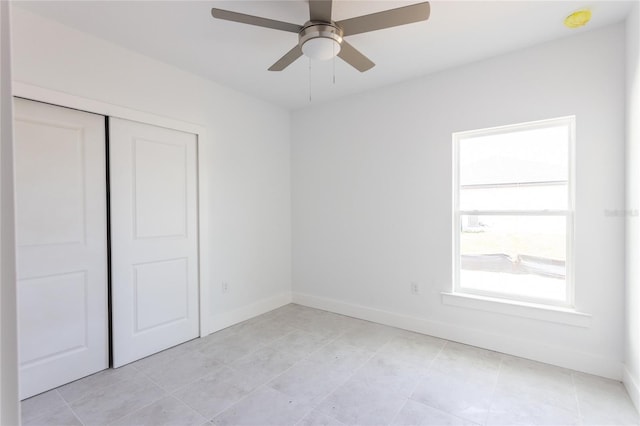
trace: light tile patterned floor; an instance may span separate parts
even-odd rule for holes
[[[197,339],[115,370],[107,370],[23,401],[22,408],[24,425],[336,425],[639,425],[639,417],[622,385],[618,382],[326,312],[292,304],[201,339]]]

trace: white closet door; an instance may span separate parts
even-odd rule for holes
[[[107,290],[105,133],[105,120],[102,116],[26,100],[15,99],[15,140],[17,268],[20,377],[20,397],[25,398],[99,371],[108,367],[108,323]]]
[[[125,120],[112,118],[109,122],[110,165],[112,305],[113,363],[117,367],[199,336],[199,305],[197,236],[197,146],[196,135]]]

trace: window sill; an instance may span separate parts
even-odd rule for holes
[[[461,307],[527,318],[585,328],[590,328],[592,315],[579,312],[569,308],[556,307],[501,299],[458,293],[442,292],[442,303],[446,305]]]

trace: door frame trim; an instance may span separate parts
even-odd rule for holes
[[[209,288],[204,284],[210,282],[210,273],[201,260],[211,257],[208,249],[209,243],[207,224],[202,218],[212,217],[212,213],[207,202],[208,185],[207,172],[201,153],[202,145],[206,139],[206,128],[200,125],[108,103],[53,90],[21,82],[14,81],[12,87],[14,96],[102,115],[108,117],[115,117],[190,133],[196,135],[197,168],[198,220],[198,254],[199,320],[199,337],[204,337],[213,331],[208,323],[211,316],[208,302]]]

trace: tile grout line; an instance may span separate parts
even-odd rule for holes
[[[279,377],[283,375],[290,370],[299,363],[307,359],[312,355],[318,352],[322,349],[341,338],[348,330],[348,329],[339,333],[335,336],[327,341],[327,342],[308,354],[297,362],[269,381],[265,385],[270,387],[275,390],[289,397],[289,395],[274,388],[268,384]],[[296,426],[300,424],[307,416],[315,410],[319,404],[315,404],[303,415],[299,421],[295,423]],[[344,383],[342,381],[341,384],[336,387],[336,389]],[[342,424],[338,419],[334,419],[335,420]],[[334,418],[323,412],[325,414],[331,418]],[[334,391],[332,390],[329,394]]]
[[[173,392],[168,395],[182,403],[203,417],[206,421],[208,423],[215,417],[234,405],[237,402],[244,398],[244,397],[233,403],[227,407],[217,412],[213,416],[209,417],[194,407],[186,401],[178,397],[175,393],[198,381],[208,377],[214,374],[214,372],[210,372],[212,373],[207,374],[192,382],[177,389]],[[228,365],[222,364],[221,366],[234,372],[239,372]],[[262,386],[264,384],[261,384],[255,387],[257,388],[251,390],[246,396],[251,393],[256,389]],[[226,382],[226,380],[222,380],[222,382]]]
[[[159,383],[152,378],[143,371],[141,371],[153,384],[157,386],[167,394],[163,397],[169,396],[184,404],[188,407],[196,412],[206,419],[207,417],[205,415],[185,401],[177,396],[176,393],[194,384],[199,381],[207,378],[217,373],[216,371],[210,371],[207,373],[194,379],[194,380],[180,386],[172,391],[168,390]],[[220,362],[217,366],[222,370],[227,369],[237,372],[239,371],[235,369],[228,363]],[[146,407],[158,401],[163,398],[161,398],[148,405],[144,407]],[[258,388],[264,384],[260,384],[255,388]],[[260,348],[265,345],[259,345]],[[246,355],[248,355],[254,352],[251,352]],[[252,390],[250,393],[254,392]]]
[[[580,407],[580,400],[578,396],[577,385],[575,381],[574,373],[572,371],[571,373],[571,377],[573,389],[574,397],[575,399],[578,412],[578,420],[580,425],[583,425],[583,418],[582,411]]]
[[[403,403],[393,416],[388,424],[390,425],[394,424],[394,422],[402,411],[406,406],[410,399],[410,397],[406,397]],[[418,386],[418,384],[417,382],[414,388]],[[411,395],[413,392],[412,390]]]
[[[167,390],[155,381],[144,371],[134,365],[131,366],[141,375],[164,393],[163,395],[147,404],[121,416],[113,419],[108,422],[107,425],[113,424],[113,422],[117,421],[141,410],[145,408],[154,404],[167,396],[171,396],[170,395]],[[118,383],[114,383],[106,387],[110,387]],[[136,384],[140,381],[135,380]]]
[[[82,425],[86,425],[85,424],[80,415],[72,408],[72,404],[80,401],[87,397],[85,394],[69,401],[65,398],[59,390],[62,386],[63,387],[69,384],[65,384],[53,389],[61,397],[65,404]],[[127,379],[122,379],[104,386],[103,389],[106,390],[111,388],[125,381],[131,381],[128,377]],[[107,368],[109,369],[102,370],[84,378],[79,379],[75,381],[83,380],[87,377],[90,377],[106,371],[116,371],[116,369]],[[138,373],[144,373],[134,366],[132,366]],[[41,415],[37,418],[42,417]],[[75,382],[69,382],[74,383]]]
[[[167,392],[167,394],[173,396],[180,401],[187,403],[175,395],[177,393],[194,384],[199,381],[206,379],[213,375],[218,373],[218,371],[211,371],[201,376],[196,379],[190,382],[179,387],[172,391],[167,390],[160,385],[155,382],[159,387]],[[222,370],[227,369],[235,371],[229,366],[225,364],[221,364],[217,366]]]
[[[137,409],[132,412],[111,421],[112,422],[116,421],[150,406],[156,403],[162,399],[168,397],[175,399],[203,417],[208,422],[212,419],[207,419],[207,417],[186,402],[176,396],[175,393],[195,383],[200,380],[205,378],[215,373],[216,372],[208,372],[208,373],[198,377],[192,381],[182,385],[172,391],[170,391],[155,380],[144,370],[142,370],[134,366],[145,378],[164,392],[164,395],[144,406]],[[221,369],[228,368],[234,370],[231,366],[224,363],[218,363],[217,367],[221,367]],[[184,354],[178,354],[160,365],[164,365],[175,360],[177,358]],[[198,349],[193,348],[188,350],[191,351],[198,352]],[[258,345],[258,348],[254,349],[256,350],[265,345]],[[201,354],[202,356],[206,356],[205,354]]]
[[[146,369],[143,370],[135,368],[154,384],[162,390],[168,395],[174,396],[175,393],[215,373],[211,371],[203,375],[199,376],[193,380],[180,386],[172,391],[169,390],[156,381],[147,373]],[[289,335],[292,331],[291,331],[270,343],[256,345],[254,348],[238,359],[241,359],[252,354],[274,342]],[[194,352],[199,356],[202,356],[208,359],[207,354],[200,351],[202,347],[198,348],[187,349],[187,351]],[[163,366],[188,353],[188,352],[177,354],[177,355],[162,363],[158,366]],[[216,362],[218,367],[231,369],[237,371],[231,367],[231,363],[221,362],[214,360]],[[232,336],[240,336],[240,334],[236,332],[232,332]],[[215,332],[203,338],[204,339],[216,333]],[[202,343],[207,347],[211,342],[207,343]],[[174,397],[178,400],[184,403],[180,398]]]
[[[345,379],[327,393],[326,396],[319,401],[308,414],[312,411],[316,409],[330,396],[352,378],[354,377],[358,370],[359,370],[372,359],[377,355],[377,352],[373,352],[371,356],[351,373],[352,374],[347,375]],[[323,410],[319,410],[324,414],[328,415],[328,416],[334,418],[330,414]]]
[[[175,393],[215,373],[210,371],[209,373],[199,377],[188,383],[183,385],[171,392],[169,392],[155,381],[149,377],[152,382],[157,385],[171,396],[199,414],[204,418],[205,418],[207,423],[213,420],[218,415],[229,409],[255,392],[256,390],[265,385],[266,382],[257,386],[240,399],[224,409],[218,412],[209,418],[186,402],[174,395]],[[252,354],[263,348],[267,347],[271,344],[285,337],[293,332],[293,330],[269,343],[260,344],[255,346],[255,348],[245,354],[232,362],[222,362],[218,365],[222,368],[227,368],[235,372],[240,372],[231,365],[231,364],[236,361]],[[235,325],[228,328],[236,326],[255,319],[255,317]],[[232,336],[241,336],[239,332],[232,331]],[[272,320],[280,316],[279,314],[268,320]],[[214,334],[215,332],[205,337],[205,338]],[[200,353],[206,357],[206,353]],[[208,346],[206,342],[204,346]]]
[[[301,419],[296,422],[293,426],[301,426],[302,423],[307,416],[315,411],[315,407],[312,409],[304,415]],[[327,417],[336,422],[340,425],[343,426],[347,426],[347,425],[334,417],[324,412],[320,411],[321,414]]]
[[[494,400],[500,377],[504,361],[505,355],[501,353],[500,356],[500,361],[497,374],[495,380],[490,399],[489,405],[485,414],[484,421],[480,424],[486,426],[488,420],[492,409],[494,404]]]
[[[125,415],[115,418],[106,423],[107,426],[111,425],[115,422],[125,418],[128,416],[138,412],[139,411],[147,407],[156,403],[156,402],[160,400],[154,401],[135,410],[125,414]]]
[[[421,382],[421,379],[425,377],[427,373],[431,370],[433,364],[440,355],[448,343],[448,340],[442,339],[443,343],[438,351],[435,355],[429,362],[423,373],[421,373],[419,378],[414,385],[408,397],[406,397],[404,402],[398,411],[394,415],[390,422],[391,425],[395,421],[400,413],[407,404],[409,400],[413,401],[411,397]],[[430,407],[435,409],[435,407],[428,406]]]
[[[222,410],[206,421],[213,421],[214,418],[240,403],[258,391],[261,387],[268,387],[290,398],[290,396],[268,385],[269,383],[288,371],[300,362],[309,357],[313,354],[319,351],[319,350],[333,342],[343,335],[347,331],[345,330],[333,338],[328,340],[327,342],[297,361],[282,372],[274,377],[257,386],[241,398],[236,401],[228,407]],[[236,372],[243,373],[235,368],[230,363],[228,367]],[[283,338],[294,331],[292,331],[283,336],[270,343],[272,343]],[[313,409],[306,413],[305,413],[301,420],[305,418]],[[293,326],[292,327],[299,331],[310,333]],[[248,354],[238,359],[244,358]],[[266,347],[269,345],[260,345]]]
[[[52,391],[59,396],[62,402],[61,404],[47,410],[43,413],[37,415],[30,419],[30,422],[37,422],[38,420],[50,415],[57,410],[65,407],[69,409],[78,422],[84,426],[84,424],[79,417],[71,407],[68,402],[64,399],[60,393],[59,393],[57,387],[46,392],[50,392]],[[20,406],[25,401],[33,397],[31,397],[24,400],[20,401]],[[34,397],[36,397],[40,395],[35,395]]]
[[[329,392],[327,393],[325,397],[316,404],[312,410],[310,410],[308,414],[319,407],[324,401],[348,381],[355,376],[358,371],[365,365],[371,361],[380,351],[383,347],[387,345],[392,339],[391,337],[389,341],[379,347],[376,351],[372,351],[372,355],[365,361],[361,365],[354,369],[350,375],[347,375],[346,379],[342,381]],[[319,411],[333,419],[334,417],[325,411],[321,410]],[[347,333],[345,329],[345,331],[340,337]],[[347,345],[356,347],[358,346],[350,345],[348,342]],[[338,422],[342,423],[339,419]],[[362,349],[367,349],[365,348],[359,348]]]
[[[165,392],[165,394],[164,395],[157,399],[147,404],[121,416],[113,419],[108,422],[107,425],[110,425],[117,421],[122,419],[130,415],[150,406],[156,403],[166,397],[171,395],[166,393],[163,388],[159,388]]]
[[[223,411],[227,410],[225,409],[220,411],[210,418],[197,409],[187,402],[173,394],[169,395],[171,396],[186,406],[191,409],[205,419],[205,423],[209,423],[212,419]]]
[[[171,398],[183,404],[198,414],[202,417],[206,419],[206,417],[201,415],[198,411],[189,406],[185,403],[176,397],[168,393],[162,397],[131,412],[125,415],[112,420],[106,424],[107,426],[111,425],[115,422],[121,420],[153,405],[166,398]]]
[[[61,397],[65,404],[74,416],[80,423],[80,424],[84,426],[86,424],[85,423],[81,418],[75,411],[71,406],[69,402],[67,402],[65,398],[61,395],[57,388],[55,390],[57,394]]]
[[[302,361],[309,358],[313,354],[344,336],[349,330],[354,328],[357,326],[352,326],[337,334],[337,335],[315,350],[311,352],[278,375],[267,382],[263,385],[269,387],[274,390],[275,390],[288,397],[291,397],[289,395],[276,389],[268,384],[284,374]],[[380,346],[377,351],[372,351],[372,355],[349,375],[327,394],[324,398],[314,405],[312,405],[311,409],[307,412],[302,417],[296,424],[297,425],[312,412],[329,396],[356,374],[358,370],[376,356],[382,347],[386,346],[388,342]],[[342,424],[339,420],[333,418],[334,417],[323,411],[320,412]],[[356,346],[346,343],[348,345],[357,348]],[[354,319],[350,317],[345,317],[350,319]],[[309,333],[304,330],[299,330],[305,332]],[[367,348],[359,348],[363,349]]]
[[[56,405],[47,409],[43,410],[42,409],[36,410],[31,410],[26,412],[37,411],[37,414],[31,416],[31,421],[36,420],[47,415],[51,412],[64,407],[66,402],[57,391],[55,387],[54,389],[37,394],[19,401],[19,405],[21,414],[21,418],[24,422],[24,406],[26,401],[37,398],[41,397],[45,394],[53,391],[53,393],[57,394],[61,401]]]

